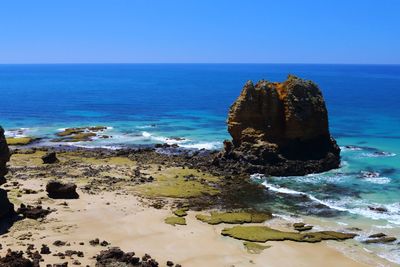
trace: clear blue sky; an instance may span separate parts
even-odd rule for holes
[[[181,63],[345,63],[400,64],[400,0],[214,0],[0,0],[0,63]]]

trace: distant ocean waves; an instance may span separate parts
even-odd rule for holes
[[[146,125],[142,126],[136,126],[134,131],[121,131],[117,128],[109,125],[108,128],[100,133],[107,134],[108,138],[102,138],[98,136],[94,136],[91,141],[69,142],[55,142],[56,137],[56,133],[64,130],[67,128],[41,127],[10,129],[6,130],[5,135],[8,137],[34,137],[40,140],[34,144],[36,145],[51,146],[62,144],[72,146],[92,148],[99,147],[104,148],[115,149],[127,147],[131,147],[144,145],[165,144],[171,145],[175,144],[182,148],[193,149],[199,149],[214,150],[222,148],[222,140],[216,141],[198,140],[175,135],[172,132],[170,136],[164,136],[159,133],[150,131],[155,128],[155,125]]]

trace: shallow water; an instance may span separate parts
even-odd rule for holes
[[[342,148],[342,168],[325,173],[296,177],[258,177],[255,181],[263,184],[270,189],[265,203],[255,203],[255,205],[272,207],[276,212],[323,218],[340,228],[358,225],[364,230],[364,236],[377,231],[400,236],[400,127],[400,66],[322,65],[285,65],[251,64],[189,65],[125,64],[121,65],[0,65],[0,125],[6,128],[8,136],[25,135],[43,137],[42,143],[48,143],[61,128],[94,125],[104,125],[109,127],[105,133],[113,138],[77,143],[73,145],[117,147],[130,145],[164,143],[177,143],[182,147],[193,148],[220,149],[223,140],[229,138],[225,124],[226,115],[230,105],[238,95],[244,83],[250,79],[256,81],[263,78],[273,81],[281,81],[290,73],[315,81],[322,89],[329,110],[331,131]],[[397,245],[368,245],[369,249],[399,264],[400,253]],[[376,212],[369,207],[385,207],[389,212]]]

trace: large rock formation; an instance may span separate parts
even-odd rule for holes
[[[0,185],[5,183],[6,182],[4,177],[7,173],[8,172],[6,164],[9,160],[10,158],[10,154],[8,146],[4,135],[4,131],[2,127],[0,125]],[[7,196],[7,192],[5,190],[1,189],[0,190],[0,220],[14,213],[14,207],[12,203],[11,204]]]
[[[291,75],[288,78],[285,82],[279,83],[262,80],[255,85],[250,81],[246,83],[240,95],[230,108],[228,119],[228,130],[234,140],[224,142],[224,150],[214,162],[233,168],[239,168],[243,171],[250,173],[255,172],[281,176],[296,175],[325,171],[340,166],[340,150],[335,141],[329,134],[328,114],[323,96],[317,85],[310,81],[306,81]]]

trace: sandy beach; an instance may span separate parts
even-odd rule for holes
[[[122,170],[135,169],[138,163],[124,157],[101,159],[78,157],[76,153],[59,153],[59,163],[44,166],[39,159],[45,152],[39,151],[32,153],[14,154],[11,159],[7,187],[10,198],[17,208],[20,203],[35,205],[39,204],[54,211],[45,218],[37,220],[27,219],[17,220],[1,238],[2,249],[0,253],[5,254],[8,248],[25,251],[30,243],[38,250],[44,243],[49,246],[51,254],[42,255],[44,262],[48,264],[67,262],[72,265],[95,266],[96,262],[95,257],[100,251],[112,247],[119,247],[126,252],[133,251],[138,255],[149,254],[159,262],[161,266],[166,266],[167,261],[184,266],[368,266],[344,255],[324,241],[312,244],[288,241],[265,243],[270,247],[257,254],[249,253],[243,245],[243,241],[221,236],[222,228],[232,226],[227,224],[210,225],[196,219],[195,214],[206,214],[207,210],[197,211],[189,210],[186,219],[186,225],[173,226],[165,223],[165,218],[171,215],[177,204],[177,199],[159,196],[151,197],[133,188],[144,185],[127,186],[121,184],[107,190],[94,193],[82,189],[89,184],[91,178],[78,176],[90,161],[93,169],[100,168],[107,169],[107,175],[121,176]],[[76,173],[76,178],[65,176],[62,182],[75,182],[78,186],[79,199],[66,200],[49,198],[44,190],[47,181],[54,178],[56,172],[64,172],[68,170],[71,174]],[[261,224],[276,228],[289,230],[289,223],[277,218]],[[76,255],[60,258],[57,253],[64,253],[68,250],[83,252],[83,258]],[[108,243],[101,245],[89,245],[90,241],[97,238]],[[149,165],[148,172],[157,178],[157,174]],[[20,192],[28,188],[36,193],[25,194]],[[154,201],[163,203],[162,207],[154,208]],[[55,246],[54,241],[63,241],[65,245]],[[340,242],[334,241],[328,242],[351,244],[352,240]],[[44,167],[48,170],[44,176],[40,169]],[[162,170],[167,172],[170,167],[163,166]]]

